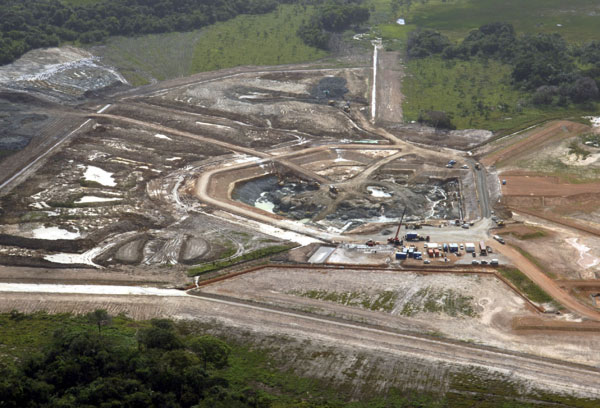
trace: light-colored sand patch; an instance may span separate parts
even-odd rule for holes
[[[39,239],[52,240],[57,240],[61,239],[72,240],[77,239],[81,236],[79,232],[73,232],[53,226],[54,227],[46,227],[42,226],[42,227],[37,228],[32,231],[33,238]]]
[[[589,255],[590,248],[585,245],[578,242],[579,238],[570,238],[565,240],[573,247],[579,252],[579,260],[577,261],[578,265],[584,268],[590,268],[600,264],[600,259],[597,258],[590,254]]]
[[[110,198],[106,197],[90,196],[85,196],[74,202],[77,204],[88,203],[110,202],[113,201],[119,201],[122,199],[120,198]]]
[[[167,296],[171,297],[188,296],[184,291],[173,289],[164,289],[149,287],[119,286],[101,285],[74,285],[52,284],[28,284],[6,283],[0,283],[0,292],[52,293],[105,295],[127,295],[150,296]]]
[[[112,173],[106,171],[100,168],[93,166],[87,166],[84,176],[85,180],[90,181],[96,182],[100,184],[105,186],[112,187],[116,186],[116,183],[113,177]]]
[[[595,117],[593,116],[587,116],[583,118],[585,119],[589,119],[593,127],[600,127],[600,116]]]

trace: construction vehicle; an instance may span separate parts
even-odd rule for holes
[[[378,244],[377,242],[371,239],[369,239],[366,243],[367,246],[372,247],[373,247]]]
[[[398,246],[403,244],[403,240],[399,238],[399,234],[406,211],[406,208],[405,208],[401,217],[395,236],[393,237],[388,238],[388,244]]]

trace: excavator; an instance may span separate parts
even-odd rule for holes
[[[406,208],[405,208],[401,217],[401,219],[396,232],[395,237],[392,237],[388,238],[388,244],[399,246],[403,244],[403,240],[399,238],[399,234],[406,211]]]

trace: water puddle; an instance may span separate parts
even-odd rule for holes
[[[274,210],[275,204],[268,199],[268,192],[263,192],[255,202],[254,207],[274,214]]]
[[[385,191],[386,190],[381,187],[375,186],[368,186],[367,189],[372,196],[378,198],[389,198],[393,195],[389,193]]]

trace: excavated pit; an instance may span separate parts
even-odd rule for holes
[[[232,192],[232,199],[268,212],[296,220],[315,221],[325,220],[329,223],[343,222],[345,224],[352,221],[354,227],[366,222],[389,222],[399,219],[406,207],[406,220],[411,221],[427,219],[451,219],[460,218],[460,187],[457,179],[429,179],[427,183],[408,183],[402,180],[395,182],[386,182],[370,180],[352,188],[340,185],[339,189],[333,185],[329,188],[319,188],[313,183],[292,178],[281,178],[273,174],[251,179],[236,184]]]

